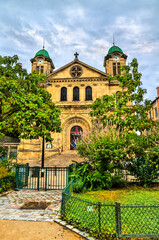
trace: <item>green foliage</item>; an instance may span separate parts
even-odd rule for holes
[[[16,55],[12,57],[0,57],[0,130],[1,134],[22,138],[31,138],[41,137],[45,136],[46,141],[52,141],[51,132],[57,132],[61,131],[60,124],[60,111],[51,100],[51,94],[45,89],[46,85],[46,78],[45,74],[39,75],[37,71],[30,74],[27,74],[26,70],[22,68],[22,65],[18,62],[18,58]]]
[[[81,192],[85,192],[86,190],[85,186],[84,188],[84,183],[82,178],[76,178],[78,179],[74,180],[73,185],[73,192],[77,193]]]
[[[150,135],[145,135],[139,136],[135,134],[132,134],[132,138],[131,136],[127,149],[127,152],[131,157],[129,161],[127,161],[125,168],[130,171],[130,172],[137,180],[143,186],[145,186],[150,183],[158,179],[159,177],[159,130],[157,126]]]
[[[0,193],[3,192],[7,191],[8,190],[13,189],[15,186],[15,173],[8,173],[7,176],[6,176],[2,178],[0,178]]]
[[[109,189],[113,186],[121,185],[120,186],[126,183],[122,179],[123,175],[121,173],[116,174],[116,169],[123,169],[122,161],[125,161],[129,157],[125,149],[126,149],[127,143],[130,137],[124,133],[117,133],[115,129],[106,127],[108,128],[103,129],[95,128],[86,136],[81,139],[77,146],[78,153],[87,160],[82,163],[77,164],[77,166],[73,174],[75,178],[83,177],[84,186],[88,189]]]
[[[147,186],[147,184],[151,183],[159,178],[159,148],[156,148],[156,152],[150,152],[150,154],[148,155],[142,156],[138,156],[133,162],[128,165],[128,168],[131,174],[135,176],[142,186]]]
[[[114,77],[119,83],[119,87],[121,87],[121,91],[116,94],[109,95],[105,95],[102,99],[98,98],[96,100],[92,105],[90,105],[91,110],[90,114],[92,117],[94,122],[105,125],[115,125],[118,130],[127,130],[131,131],[133,130],[137,131],[142,132],[146,129],[147,130],[151,129],[155,125],[154,121],[150,120],[147,116],[149,111],[151,107],[151,100],[144,100],[144,95],[147,91],[140,86],[142,85],[141,78],[141,73],[138,72],[138,63],[136,59],[133,59],[131,63],[127,66],[122,66],[121,69],[124,73],[121,75],[117,75]],[[114,78],[109,76],[109,82]]]
[[[0,162],[2,158],[3,159],[7,157],[7,154],[8,148],[3,146],[0,146]]]
[[[115,174],[111,176],[112,188],[118,188],[126,186],[128,184],[126,180],[124,180],[124,173],[123,175],[122,171],[118,171],[117,174],[115,171]]]
[[[15,159],[13,158],[9,158],[9,160],[6,156],[4,159],[3,157],[0,161],[0,166],[2,166],[8,171],[6,172],[10,172],[14,169],[17,164],[16,162],[15,164]]]

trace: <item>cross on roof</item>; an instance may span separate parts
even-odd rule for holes
[[[79,55],[76,51],[75,55],[74,53],[75,59],[78,59],[78,55]]]

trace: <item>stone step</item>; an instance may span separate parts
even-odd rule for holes
[[[83,158],[79,157],[79,156],[75,150],[73,151],[68,151],[63,152],[60,154],[57,153],[52,155],[53,156],[46,157],[44,162],[44,166],[46,167],[53,166],[51,167],[55,166],[64,167],[68,166],[74,162],[72,161],[80,162],[84,160]],[[30,164],[28,165],[32,166],[41,166],[41,160]]]

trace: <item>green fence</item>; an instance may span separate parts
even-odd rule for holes
[[[104,204],[100,202],[96,203],[81,199],[73,195],[73,182],[70,182],[68,186],[63,190],[62,197],[62,201],[61,212],[62,218],[66,220],[67,222],[72,223],[76,226],[80,226],[81,230],[85,230],[96,235],[97,235],[103,239],[109,235],[113,235],[118,238],[123,237],[133,237],[142,238],[146,237],[153,238],[159,238],[159,206],[134,206],[122,205],[118,203],[111,205]]]
[[[24,188],[22,189],[42,190],[60,190],[64,189],[67,185],[69,181],[69,175],[70,167],[43,167],[45,168],[37,167],[21,166],[17,166],[16,169],[16,188],[19,189]]]

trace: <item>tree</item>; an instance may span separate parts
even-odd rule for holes
[[[133,59],[130,65],[121,67],[123,74],[114,76],[116,80],[118,80],[121,91],[110,95],[104,95],[101,99],[97,98],[95,102],[90,107],[91,109],[90,114],[92,117],[94,128],[91,132],[78,143],[77,148],[80,155],[86,159],[84,163],[80,163],[80,165],[75,173],[78,178],[82,176],[86,185],[92,188],[102,187],[103,188],[110,187],[114,184],[119,186],[122,182],[122,169],[128,169],[143,185],[150,182],[158,177],[159,162],[158,149],[159,138],[158,129],[155,122],[148,118],[148,112],[151,107],[151,100],[144,100],[145,89],[142,89],[141,75],[138,71],[138,64],[136,59]],[[153,130],[155,130],[148,136],[145,132]],[[113,76],[108,76],[109,81],[111,81]],[[137,131],[142,134],[138,136]],[[140,164],[140,172],[138,170]]]
[[[117,130],[121,131],[125,130],[130,131],[138,131],[141,133],[146,130],[150,130],[155,124],[152,120],[147,117],[148,112],[151,108],[151,100],[144,100],[144,94],[146,93],[146,89],[142,89],[141,84],[142,86],[141,78],[142,74],[138,72],[138,64],[137,59],[133,59],[131,63],[127,66],[121,66],[122,75],[116,75],[114,79],[118,80],[121,91],[110,95],[104,95],[102,99],[97,98],[95,102],[90,106],[91,110],[90,114],[95,122],[103,124],[104,126],[109,125],[115,125]],[[112,81],[112,76],[109,76],[109,81]]]
[[[34,73],[28,74],[27,72],[18,61],[18,56],[14,55],[16,56],[10,57],[0,57],[0,131],[1,135],[7,135],[27,139],[31,139],[39,137],[45,137],[46,141],[52,141],[51,132],[61,132],[60,111],[51,100],[51,95],[44,87],[46,82],[46,78],[45,74],[39,75],[37,71],[32,72]]]

